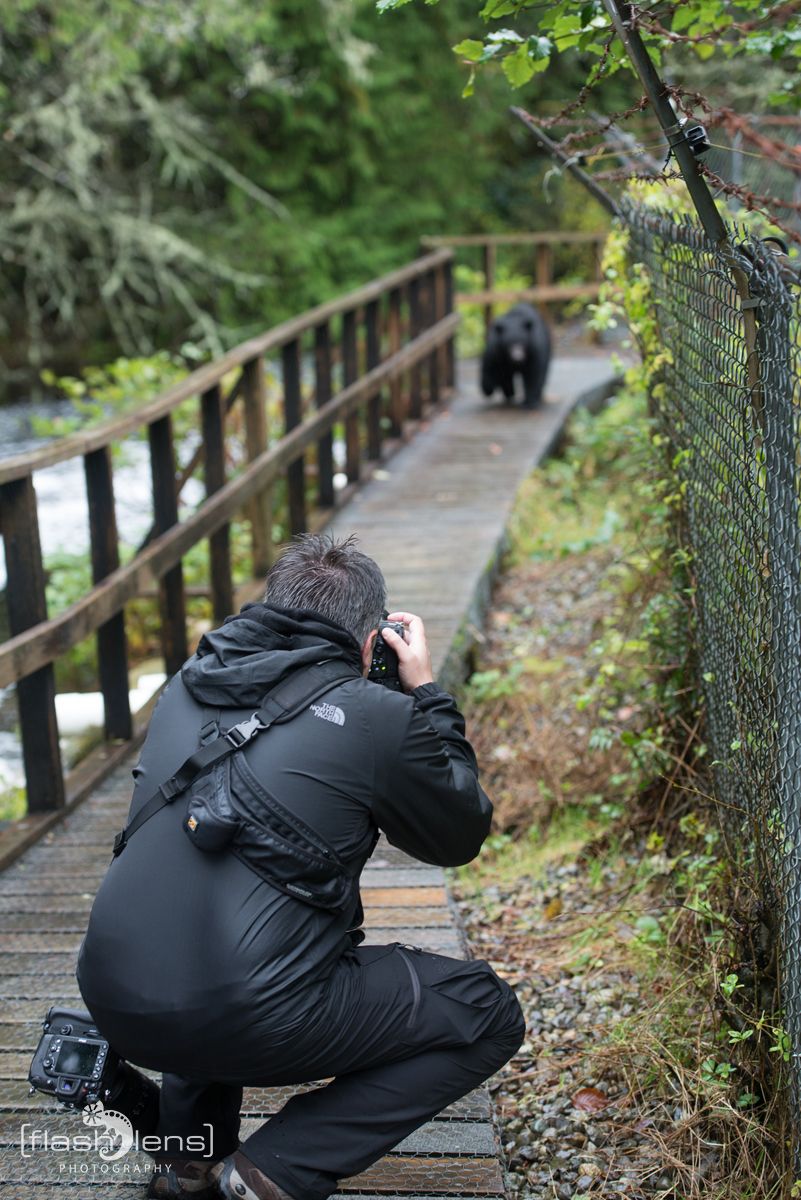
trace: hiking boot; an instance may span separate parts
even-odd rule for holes
[[[211,1175],[212,1168],[220,1164],[207,1160],[172,1160],[166,1159],[162,1162],[156,1164],[147,1192],[147,1200],[208,1200],[219,1200],[219,1195]]]
[[[219,1196],[226,1200],[294,1200],[291,1196],[267,1176],[239,1151],[237,1151],[212,1168],[211,1176],[216,1182]]]

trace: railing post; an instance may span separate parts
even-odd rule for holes
[[[494,289],[495,283],[496,259],[496,245],[491,242],[485,242],[483,249],[484,290],[490,292]],[[488,333],[493,320],[493,305],[491,300],[484,305],[484,317],[485,329]]]
[[[443,267],[444,285],[444,295],[443,316],[450,316],[454,309],[454,295],[453,258],[451,257],[445,263]],[[451,389],[455,388],[456,370],[456,337],[455,333],[450,336],[446,345],[446,369],[445,376],[446,386]]]
[[[83,456],[87,493],[93,585],[97,585],[120,565],[110,446],[105,446]],[[99,678],[104,704],[104,728],[106,738],[129,740],[133,732],[130,706],[127,646],[124,610],[117,613],[99,627],[96,634]]]
[[[436,271],[432,269],[426,272],[426,293],[425,322],[426,330],[430,330],[437,323],[437,300]],[[440,359],[439,348],[435,346],[428,356],[429,402],[431,406],[436,407],[440,401],[440,376],[439,367]]]
[[[545,288],[551,285],[553,279],[552,258],[552,247],[547,242],[540,242],[536,248],[536,274],[537,286]]]
[[[203,443],[205,459],[204,468],[206,495],[210,496],[225,485],[225,445],[223,397],[219,382],[203,393],[201,398]],[[230,540],[230,525],[226,523],[209,537],[210,582],[214,620],[219,623],[234,611],[234,600],[231,571]]]
[[[381,356],[379,318],[380,313],[379,300],[375,299],[367,304],[365,316],[366,336],[366,366],[368,372],[380,364]],[[369,397],[367,408],[367,433],[368,457],[373,461],[381,459],[381,391]]]
[[[536,248],[536,272],[537,288],[549,288],[553,281],[553,254],[551,245],[545,242],[540,242]],[[550,301],[540,300],[540,304],[544,305],[547,314],[551,314]]]
[[[331,375],[332,364],[331,357],[330,323],[326,321],[315,328],[315,402],[318,409],[324,407],[332,398]],[[318,482],[318,503],[321,508],[334,507],[335,501],[333,458],[333,436],[330,428],[317,442]]]
[[[594,274],[593,278],[600,283],[603,281],[603,275],[602,266],[603,254],[605,243],[605,239],[597,239],[592,242],[594,263]]]
[[[300,369],[300,347],[298,339],[293,339],[282,347],[282,369],[284,393],[285,428],[287,433],[302,422],[302,403]],[[305,487],[305,454],[301,454],[299,458],[287,468],[289,527],[291,535],[303,533],[307,527]]]
[[[10,633],[12,637],[47,619],[45,580],[41,552],[35,493],[31,476],[3,484],[0,493],[7,576],[6,595]],[[55,707],[55,684],[53,666],[47,665],[18,681],[16,686],[26,780],[28,812],[38,813],[63,807],[65,797]]]
[[[151,462],[154,510],[154,522],[156,535],[166,532],[179,521],[176,491],[175,462],[172,432],[171,417],[167,415],[151,423],[148,428]],[[178,564],[165,573],[159,584],[159,602],[161,618],[161,644],[167,674],[171,675],[178,671],[188,656],[186,633],[185,598],[182,565]]]
[[[420,281],[419,276],[415,276],[409,283],[408,287],[409,307],[409,333],[410,341],[414,341],[421,331],[421,312]],[[421,382],[421,365],[417,362],[410,370],[409,416],[414,419],[419,419],[422,411]]]
[[[343,316],[342,341],[343,367],[343,382],[345,387],[356,381],[358,374],[358,363],[356,310],[352,309],[345,312]],[[360,475],[360,463],[361,453],[358,409],[346,416],[345,428],[346,440],[346,475],[349,483],[357,482]]]
[[[391,290],[389,297],[389,316],[388,320],[389,352],[391,357],[401,349],[402,335],[401,308],[402,296],[401,289],[397,287]],[[403,431],[403,383],[402,378],[400,373],[392,379],[390,386],[390,429],[393,436],[401,436]]]
[[[445,288],[444,263],[440,263],[433,271],[434,287],[434,297],[433,316],[435,325],[445,316]],[[441,385],[447,387],[447,346],[444,342],[436,347],[438,379]]]
[[[267,449],[268,439],[264,359],[260,355],[255,359],[246,362],[243,369],[244,379],[244,403],[247,457],[251,462]],[[272,539],[272,491],[267,487],[249,503],[246,509],[251,528],[252,572],[255,577],[264,575],[271,564],[273,548]]]

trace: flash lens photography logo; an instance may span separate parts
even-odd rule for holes
[[[26,1123],[21,1126],[21,1154],[24,1159],[45,1153],[73,1156],[95,1152],[103,1159],[103,1164],[79,1163],[59,1163],[59,1170],[75,1174],[86,1174],[99,1168],[104,1172],[119,1171],[118,1161],[131,1151],[162,1155],[174,1153],[180,1157],[213,1158],[213,1127],[210,1122],[203,1125],[204,1133],[185,1137],[148,1135],[141,1136],[134,1132],[130,1119],[121,1112],[105,1108],[101,1100],[85,1106],[80,1115],[87,1132],[72,1134],[52,1133],[46,1129]],[[114,1162],[114,1167],[105,1166]]]
[[[132,1148],[134,1141],[133,1128],[129,1119],[123,1114],[114,1110],[105,1110],[101,1100],[86,1106],[82,1113],[82,1121],[87,1127],[104,1130],[107,1145],[97,1150],[102,1158],[109,1161],[121,1158]]]

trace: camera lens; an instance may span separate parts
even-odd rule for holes
[[[141,1137],[154,1133],[159,1120],[159,1086],[128,1063],[120,1062],[110,1088],[106,1107],[113,1108],[127,1116],[134,1130]]]

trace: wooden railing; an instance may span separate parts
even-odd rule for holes
[[[425,250],[469,248],[480,251],[480,263],[485,286],[478,292],[456,292],[456,304],[479,304],[483,306],[486,328],[492,323],[496,305],[527,301],[543,306],[547,311],[549,307],[580,298],[595,299],[601,283],[601,251],[608,233],[601,230],[592,232],[578,231],[555,231],[527,233],[426,237],[420,241]],[[515,289],[496,287],[497,253],[499,247],[522,247],[533,248],[533,261],[530,268],[531,286]],[[554,247],[590,245],[593,249],[589,278],[578,283],[554,279]]]
[[[253,575],[263,574],[273,557],[271,488],[285,479],[290,534],[318,526],[341,498],[334,486],[333,426],[344,421],[348,492],[394,440],[453,384],[456,316],[453,310],[452,251],[440,249],[358,290],[281,324],[197,370],[137,410],[24,454],[0,460],[0,519],[5,546],[10,639],[0,647],[0,687],[16,683],[29,813],[46,814],[76,800],[76,786],[65,785],[59,749],[53,663],[92,632],[97,636],[100,685],[104,701],[105,737],[129,747],[134,731],[128,691],[128,658],[124,606],[149,588],[158,587],[162,651],[167,674],[176,672],[188,655],[182,556],[198,541],[208,538],[210,591],[215,620],[220,621],[234,609],[229,528],[233,516],[244,511],[250,529]],[[48,618],[34,479],[35,471],[78,456],[83,457],[88,505],[93,587],[84,597],[53,618]],[[143,428],[148,432],[154,523],[150,538],[130,562],[121,567],[115,514],[112,445]],[[181,470],[177,470],[172,418],[177,406],[197,396],[202,444]],[[280,357],[285,435],[269,446],[264,358]],[[232,478],[226,479],[226,416],[238,404],[243,405],[247,464]],[[202,462],[206,498],[187,518],[179,520],[178,498],[181,487]],[[301,388],[301,362],[313,362],[314,388]],[[221,384],[234,369],[240,373],[226,396]],[[97,779],[82,772],[81,795]],[[339,364],[335,391],[334,358]]]

